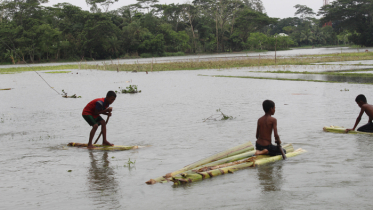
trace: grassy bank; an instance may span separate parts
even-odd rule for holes
[[[52,70],[56,70],[73,69],[79,69],[79,65],[61,65],[57,66],[36,66],[30,67],[26,66],[22,67],[6,68],[0,68],[0,73],[4,74],[13,73],[18,73],[28,71],[37,71]]]
[[[275,80],[293,81],[301,81],[312,82],[329,83],[345,83],[347,82],[336,81],[318,80],[297,79],[287,78],[283,78],[265,77],[245,76],[235,76],[217,75],[198,75],[201,76],[205,76],[218,77],[235,78],[255,79]],[[368,83],[352,82],[348,82],[346,83],[353,84],[364,84],[373,85],[373,83]]]
[[[195,59],[183,62],[154,63],[136,64],[115,64],[93,65],[89,65],[85,63],[81,64],[73,65],[47,66],[28,67],[10,68],[4,68],[0,69],[0,73],[14,73],[28,71],[54,70],[75,69],[91,69],[117,71],[133,71],[137,72],[152,71],[162,71],[185,70],[213,69],[232,68],[262,66],[285,65],[310,65],[316,63],[350,61],[363,60],[373,60],[373,53],[348,53],[340,55],[342,54],[337,54],[338,56],[326,56],[316,55],[285,58],[277,58],[276,63],[273,57],[269,58],[267,57],[263,58],[244,57],[214,60],[205,61],[207,60],[200,61],[199,59]]]
[[[362,60],[362,58],[369,57],[373,57],[373,52],[350,52],[348,53],[341,53],[327,54],[323,54],[307,55],[303,55],[300,57],[353,57],[360,58],[357,60]]]
[[[107,64],[99,66],[87,66],[88,69],[108,70],[117,71],[134,71],[138,72],[149,71],[160,71],[183,70],[213,69],[232,68],[262,66],[285,65],[310,65],[314,63],[335,62],[345,61],[364,60],[373,60],[373,55],[368,56],[354,56],[332,57],[324,57],[320,56],[308,57],[281,58],[277,58],[276,63],[274,58],[254,58],[250,57],[244,58],[228,59],[204,61],[200,61],[196,59],[191,61],[185,62],[154,63],[140,64]]]
[[[257,73],[268,73],[285,74],[314,74],[327,75],[340,76],[359,77],[373,77],[373,74],[365,73],[345,73],[343,72],[348,72],[373,71],[373,69],[365,69],[363,70],[355,70],[337,71],[319,72],[309,72],[305,71],[301,72],[293,71],[252,71],[250,72]]]

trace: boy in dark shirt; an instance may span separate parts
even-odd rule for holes
[[[92,128],[91,132],[90,133],[89,140],[87,148],[89,149],[96,148],[92,145],[92,141],[96,131],[99,125],[100,126],[101,124],[101,130],[103,137],[103,141],[102,145],[105,145],[112,146],[114,145],[107,141],[106,136],[106,123],[104,119],[99,115],[102,114],[110,116],[111,116],[112,109],[113,108],[108,106],[113,103],[115,101],[116,97],[116,93],[113,91],[109,91],[106,96],[106,98],[101,98],[95,99],[88,103],[84,109],[83,110],[82,115],[83,117]]]
[[[271,116],[274,115],[275,111],[275,104],[273,101],[269,100],[265,100],[263,103],[263,108],[265,112],[265,115],[258,119],[256,137],[257,138],[256,145],[256,151],[255,155],[270,155],[272,156],[281,155],[281,150],[280,152],[279,147],[272,145],[271,140],[272,130],[274,130],[275,142],[279,144],[281,144],[281,142],[279,136],[277,132],[277,119]],[[286,152],[287,151],[283,149],[285,154]]]
[[[367,100],[365,96],[361,94],[357,96],[355,100],[358,105],[361,109],[361,110],[358,117],[357,118],[354,127],[351,129],[346,129],[346,132],[348,132],[355,129],[359,123],[364,112],[368,115],[369,119],[367,124],[362,126],[357,129],[357,131],[366,132],[373,132],[373,122],[372,124],[373,116],[373,106],[367,103]]]

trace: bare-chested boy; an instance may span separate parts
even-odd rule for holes
[[[279,144],[281,144],[281,142],[279,136],[277,132],[277,120],[273,117],[270,115],[274,115],[275,111],[275,104],[273,101],[269,100],[265,100],[263,103],[263,107],[265,114],[265,115],[258,119],[256,137],[257,138],[256,145],[256,151],[255,155],[270,155],[272,156],[281,155],[281,150],[280,152],[279,147],[272,145],[271,140],[272,130],[274,130],[275,142]],[[283,149],[285,154],[286,152],[287,151]]]
[[[369,119],[367,124],[362,126],[357,129],[357,131],[366,132],[373,132],[373,122],[372,124],[373,116],[373,106],[367,103],[367,100],[365,96],[361,94],[357,96],[355,100],[358,105],[361,109],[360,113],[356,120],[354,127],[351,129],[346,129],[346,132],[348,132],[355,129],[359,123],[364,112],[368,115]]]

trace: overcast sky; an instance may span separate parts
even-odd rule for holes
[[[316,14],[320,8],[323,4],[323,0],[262,0],[263,3],[266,10],[267,15],[271,17],[276,17],[280,18],[293,17],[295,12],[294,5],[298,4],[305,5],[313,9]],[[76,6],[80,7],[85,10],[89,10],[89,7],[86,5],[85,0],[49,0],[49,3],[43,5],[47,6],[51,6],[55,4],[60,3],[66,2]],[[120,0],[113,4],[110,8],[110,10],[118,8],[127,5],[136,3],[136,0]],[[187,0],[159,0],[159,3],[164,4],[178,3],[181,4],[187,2]]]

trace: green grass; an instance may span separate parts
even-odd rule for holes
[[[200,61],[196,59],[190,61],[182,62],[157,63],[129,64],[110,64],[104,63],[104,65],[89,65],[85,63],[73,65],[45,66],[24,67],[14,68],[0,68],[0,73],[16,73],[26,71],[54,70],[75,69],[91,69],[117,71],[135,71],[139,72],[152,71],[164,71],[187,70],[214,69],[239,68],[242,67],[268,66],[285,65],[312,65],[316,63],[335,62],[363,60],[373,60],[373,53],[348,53],[342,54],[344,56],[339,56],[340,54],[336,54],[333,56],[328,56],[316,55],[285,58],[277,57],[277,64],[274,58],[261,58],[261,59],[250,57],[240,57],[232,59],[206,60],[202,60]]]
[[[339,76],[358,77],[373,77],[373,74],[365,73],[342,73],[338,71],[320,72],[309,72],[305,71],[301,72],[291,71],[251,71],[249,72],[262,73],[269,73],[288,74],[315,74],[328,75]],[[343,72],[349,72],[360,71],[362,70],[347,70]],[[370,70],[363,70],[366,71],[373,71],[373,69],[368,69]]]
[[[55,70],[72,69],[79,69],[79,65],[61,65],[57,66],[38,66],[26,67],[28,66],[23,67],[5,68],[0,68],[0,72],[1,74],[12,73],[18,73],[28,71],[38,71],[51,70]]]
[[[293,81],[300,81],[313,82],[330,83],[346,83],[346,82],[333,81],[319,80],[313,80],[299,79],[283,78],[279,78],[263,77],[245,76],[235,76],[217,75],[197,75],[200,76],[206,76],[219,77],[234,78],[238,78],[255,79],[259,79],[272,80],[276,80]],[[351,82],[347,82],[347,83],[352,84],[364,84],[373,85],[373,83],[365,83]]]
[[[373,57],[373,52],[351,52],[347,53],[340,53],[328,54],[324,54],[306,55],[301,56],[303,57],[353,57],[362,58],[369,57]]]
[[[69,73],[72,71],[51,71],[49,72],[43,72],[46,73],[56,74],[61,73]]]
[[[163,71],[186,70],[213,69],[237,68],[242,67],[266,66],[285,65],[312,65],[315,63],[333,62],[340,61],[363,60],[373,60],[373,55],[364,57],[356,56],[332,57],[303,57],[281,58],[277,58],[277,64],[274,58],[263,58],[259,59],[250,57],[246,58],[240,58],[225,60],[204,60],[200,61],[196,60],[185,62],[154,63],[152,64],[148,63],[142,64],[107,64],[99,66],[88,66],[85,68],[92,69],[102,70],[123,71],[135,71],[139,72],[150,71]]]

